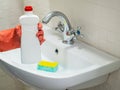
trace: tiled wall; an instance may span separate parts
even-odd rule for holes
[[[20,15],[22,15],[23,12],[22,11],[23,4],[22,0],[0,0],[0,30],[7,29],[7,28],[16,27],[14,26],[18,24],[18,19]]]
[[[120,57],[120,0],[50,0],[50,6],[51,10],[57,10],[61,11],[67,15],[73,27],[79,26],[83,27],[82,28],[81,32],[84,33],[85,38],[81,39],[85,42],[91,45],[108,53],[115,56]],[[87,89],[83,89],[86,90],[120,90],[120,70],[119,70],[111,74],[108,80],[108,81],[101,85]]]
[[[18,23],[18,19],[21,14],[22,16],[22,10],[23,4],[22,0],[0,0],[0,30],[9,29],[7,28],[15,27]],[[24,88],[23,84],[22,84],[16,80],[12,78],[8,75],[5,73],[0,69],[0,90],[23,90]]]

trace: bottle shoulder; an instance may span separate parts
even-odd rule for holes
[[[19,19],[32,18],[40,19],[39,18],[38,16],[33,14],[29,15],[25,15],[27,14],[20,16]]]
[[[20,23],[23,24],[37,24],[39,21],[39,17],[36,15],[22,15],[19,19]]]

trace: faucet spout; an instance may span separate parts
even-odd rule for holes
[[[70,23],[67,17],[66,16],[66,15],[59,11],[53,11],[49,13],[42,19],[42,23],[43,23],[47,24],[53,17],[58,16],[63,17],[61,18],[65,19],[66,22],[68,26],[68,30],[71,30],[72,28]]]
[[[54,29],[57,30],[64,32],[63,33],[63,43],[68,44],[73,44],[74,42],[73,38],[74,38],[76,34],[75,31],[74,32],[69,21],[65,14],[61,13],[63,12],[57,11],[53,11],[49,13],[42,19],[42,23],[43,23],[47,24],[52,18],[56,16],[61,18],[59,19],[62,19],[62,24],[61,22],[57,24],[59,25]]]

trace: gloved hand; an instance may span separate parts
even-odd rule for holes
[[[42,24],[39,23],[38,26],[38,31],[36,35],[38,37],[40,44],[40,45],[45,41],[44,37],[44,33],[42,29]]]
[[[20,48],[21,34],[21,26],[19,25],[14,28],[9,29],[5,30],[1,30],[0,33],[0,52],[1,52],[13,49],[18,48]],[[42,29],[42,24],[39,23],[38,26],[38,32],[36,34],[37,38],[38,37],[40,44],[40,45],[45,41],[44,37],[44,33]]]

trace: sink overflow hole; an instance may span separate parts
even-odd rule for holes
[[[58,49],[55,49],[55,53],[58,54],[59,53]]]

